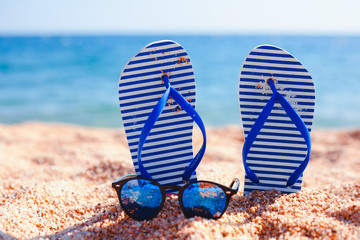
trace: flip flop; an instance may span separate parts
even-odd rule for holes
[[[204,125],[195,110],[195,77],[190,59],[184,48],[174,41],[165,40],[151,43],[139,51],[127,64],[120,75],[118,93],[122,118],[136,174],[140,176],[152,179],[163,185],[174,185],[181,186],[191,180],[197,180],[195,170],[202,158],[206,147],[206,138]],[[192,134],[194,120],[198,125],[203,134],[203,144],[196,156],[193,158]]]
[[[315,103],[315,90],[313,81],[309,73],[299,61],[286,51],[277,47],[269,45],[262,45],[253,49],[246,58],[241,69],[239,85],[239,103],[245,139],[242,155],[246,174],[245,178],[244,195],[256,190],[270,190],[274,189],[286,193],[301,191],[302,175],[310,159],[311,145],[310,133],[313,120]]]

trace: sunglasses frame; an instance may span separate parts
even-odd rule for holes
[[[217,219],[221,217],[225,213],[230,201],[231,197],[238,192],[240,180],[235,177],[229,187],[213,182],[204,180],[187,182],[184,186],[170,185],[161,185],[154,180],[134,175],[136,174],[131,174],[122,177],[112,183],[112,187],[116,190],[120,204],[122,208],[128,216],[136,220],[140,221],[145,220],[149,220],[157,216],[163,207],[167,195],[171,195],[172,193],[166,195],[166,190],[170,189],[178,191],[178,194],[173,195],[178,195],[178,199],[180,207],[185,217],[190,218],[198,215],[195,214],[189,214],[185,212],[183,205],[182,196],[184,191],[190,184],[199,183],[209,183],[217,186],[221,188],[224,192],[226,196],[226,203],[224,211],[222,212],[220,216],[212,218],[210,219]],[[143,179],[149,181],[160,188],[162,195],[162,201],[158,211],[151,216],[147,218],[138,218],[131,215],[126,208],[125,209],[121,200],[121,191],[123,186],[129,181],[134,179]]]

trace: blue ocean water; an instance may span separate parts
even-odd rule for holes
[[[0,123],[12,124],[27,121],[38,121],[61,122],[91,126],[110,127],[122,127],[117,94],[118,78],[122,69],[130,58],[139,50],[150,42],[165,39],[175,40],[187,50],[191,58],[195,72],[197,84],[197,110],[207,125],[217,126],[229,124],[241,124],[237,96],[238,80],[242,62],[253,47],[262,44],[276,45],[290,52],[306,67],[314,79],[316,90],[315,128],[349,128],[360,127],[360,36],[243,36],[88,36],[26,37],[0,37]]]

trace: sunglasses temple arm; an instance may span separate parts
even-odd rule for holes
[[[230,188],[235,191],[238,192],[240,182],[239,179],[236,178],[235,177],[230,185]]]
[[[121,181],[125,179],[130,178],[136,177],[136,174],[130,174],[123,176],[113,182],[112,185],[113,188]]]

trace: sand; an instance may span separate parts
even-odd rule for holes
[[[297,238],[360,239],[360,130],[320,130],[312,132],[313,149],[310,162],[304,174],[304,182],[302,191],[288,195],[273,191],[257,192],[244,196],[242,190],[234,196],[226,212],[220,220],[209,220],[198,217],[186,219],[179,208],[177,197],[168,197],[163,209],[155,219],[141,222],[135,221],[125,215],[119,205],[116,194],[111,187],[111,182],[119,177],[134,171],[123,129],[101,129],[59,124],[37,123],[26,123],[15,125],[0,125],[0,239],[29,238],[70,239],[243,239],[292,239]],[[243,189],[244,172],[241,160],[241,150],[244,139],[242,129],[236,125],[219,128],[207,128],[208,138],[207,152],[198,169],[198,178],[215,181],[226,185],[230,184],[233,177],[238,177],[241,181],[240,189]],[[199,148],[201,143],[201,135],[196,131],[195,138],[195,148]]]

